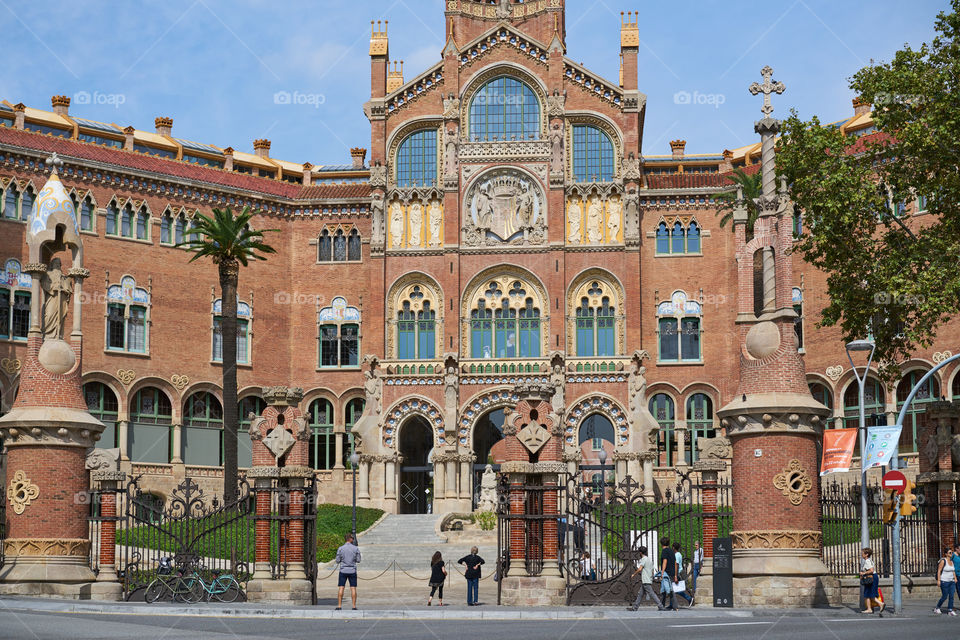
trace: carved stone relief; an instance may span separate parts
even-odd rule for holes
[[[544,241],[546,226],[546,201],[540,186],[536,181],[520,171],[512,169],[503,169],[490,172],[473,183],[467,194],[465,223],[463,231],[463,243],[468,246],[484,246],[505,244],[520,245]]]

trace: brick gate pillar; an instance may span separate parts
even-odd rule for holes
[[[97,575],[97,582],[94,586],[92,596],[96,599],[122,599],[122,586],[119,582],[116,567],[116,537],[118,506],[118,492],[122,491],[122,485],[126,477],[125,472],[105,470],[95,470],[91,475],[100,500],[100,524],[98,546],[99,571]]]
[[[917,477],[917,485],[923,487],[927,505],[925,510],[927,519],[927,561],[932,567],[942,555],[944,549],[957,543],[954,533],[954,525],[957,519],[955,495],[960,486],[960,465],[954,465],[952,449],[954,437],[960,433],[960,403],[948,401],[934,401],[927,406],[928,419],[918,435],[918,442],[920,449],[920,472]]]

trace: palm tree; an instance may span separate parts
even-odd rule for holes
[[[748,211],[747,232],[752,233],[755,221],[760,213],[755,200],[762,194],[761,181],[761,175],[759,171],[751,175],[746,174],[742,168],[736,168],[729,178],[733,183],[734,187],[741,187],[743,196]],[[722,228],[733,219],[733,212],[736,205],[737,191],[735,190],[725,191],[714,196],[715,200],[719,203],[717,214],[721,216],[719,223]]]
[[[239,266],[246,267],[251,260],[266,260],[264,254],[277,253],[274,248],[262,242],[264,231],[251,230],[248,224],[253,214],[247,206],[237,216],[228,205],[225,209],[213,208],[212,218],[197,212],[185,241],[177,244],[195,252],[190,262],[209,256],[218,267],[221,292],[221,323],[222,347],[224,502],[231,503],[236,499],[238,487],[238,455],[237,342],[237,295]]]

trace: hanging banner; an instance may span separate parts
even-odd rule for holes
[[[889,464],[891,458],[897,452],[899,439],[902,427],[896,426],[868,427],[866,439],[866,455],[864,467],[866,469]]]
[[[828,429],[824,431],[822,460],[820,474],[822,476],[832,473],[845,472],[849,471],[851,465],[857,437],[857,429]]]

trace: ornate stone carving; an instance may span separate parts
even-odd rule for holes
[[[423,227],[424,217],[422,204],[415,200],[410,206],[408,211],[409,221],[409,236],[407,240],[408,247],[419,247],[423,245]]]
[[[379,162],[370,167],[369,184],[371,188],[380,188],[385,189],[387,186],[387,167]]]
[[[733,549],[805,549],[816,550],[820,548],[821,535],[820,531],[806,530],[764,530],[760,531],[732,531]]]
[[[840,378],[843,373],[844,369],[840,364],[835,366],[827,367],[825,371],[826,375],[831,381],[836,382]]]
[[[613,242],[618,241],[622,224],[622,205],[619,197],[615,196],[608,199],[607,224],[607,237],[609,242]]]
[[[782,492],[784,496],[788,497],[791,503],[795,506],[801,504],[806,495],[812,490],[813,483],[806,471],[803,468],[799,460],[792,459],[785,470],[775,476],[773,482],[774,486]]]
[[[444,129],[444,179],[456,181],[457,177],[459,158],[459,135],[457,130]]]
[[[4,552],[7,558],[23,556],[88,557],[91,542],[85,539],[15,539],[11,538],[4,541]]]
[[[631,153],[629,157],[622,160],[622,179],[625,181],[638,181],[641,179],[640,164],[639,160]]]
[[[92,471],[111,470],[119,470],[120,448],[109,449],[91,448],[87,452],[85,468]]]
[[[456,433],[457,429],[457,420],[459,377],[457,369],[457,360],[455,354],[448,354],[445,359],[444,390],[444,428],[449,439],[448,444],[455,444]]]
[[[118,380],[126,386],[130,385],[136,377],[135,371],[131,369],[124,370],[122,369],[117,371],[117,376]]]
[[[497,487],[496,475],[490,464],[487,464],[481,478],[481,486],[479,499],[476,511],[496,511],[497,499],[496,485]]]
[[[712,438],[702,438],[697,440],[697,445],[700,452],[699,459],[706,459],[725,460],[732,457],[732,444],[728,437],[719,436]]]
[[[459,151],[459,159],[461,163],[483,163],[500,162],[505,163],[538,162],[549,163],[551,156],[551,148],[550,141],[546,139],[540,140],[481,141],[473,141],[461,140]],[[464,167],[464,179],[468,178],[473,167]]]
[[[175,374],[171,376],[171,382],[178,391],[182,391],[189,383],[189,378],[185,375],[181,375]]]
[[[25,510],[33,501],[39,497],[39,487],[31,482],[26,476],[23,470],[17,470],[14,475],[7,490],[7,501],[11,506],[15,514],[19,515],[23,514]]]
[[[932,357],[933,362],[938,364],[949,358],[953,356],[952,351],[946,350],[944,351],[939,351],[934,353]]]
[[[593,196],[588,200],[586,222],[587,240],[591,243],[600,243],[603,239],[603,211],[602,202],[599,196]]]
[[[581,228],[583,216],[583,210],[579,199],[575,196],[568,202],[567,219],[568,224],[567,239],[568,242],[574,244],[580,244],[582,235]]]
[[[46,271],[41,277],[41,287],[44,294],[42,312],[44,340],[63,339],[66,319],[73,290],[73,284],[70,278],[62,272],[60,258],[53,258]]]
[[[624,239],[627,244],[634,244],[639,242],[640,234],[640,226],[639,195],[635,189],[631,189],[624,201],[625,216]]]
[[[399,201],[394,200],[390,206],[390,228],[391,248],[401,248],[404,234],[404,217],[402,207]]]
[[[659,428],[659,424],[649,410],[646,397],[647,383],[645,376],[646,369],[643,365],[643,360],[650,357],[646,350],[634,352],[631,362],[632,367],[628,377],[629,412],[628,417],[630,426],[635,435],[634,449],[640,451],[648,451],[655,447],[655,442]]]
[[[564,170],[564,140],[563,123],[558,121],[553,123],[550,135],[551,151],[550,172],[553,174],[562,174]]]
[[[428,246],[435,247],[442,245],[443,210],[439,200],[434,199],[429,202],[428,213],[428,227],[429,231]]]
[[[558,351],[551,354],[551,364],[550,383],[553,387],[553,394],[551,402],[552,407],[552,411],[555,416],[555,423],[560,424],[564,414],[566,405],[565,400],[565,375],[564,358],[562,353]]]
[[[464,233],[464,244],[469,246],[507,244],[528,244],[531,240],[531,232],[545,225],[546,202],[539,184],[527,175],[513,169],[498,169],[490,172],[474,182],[467,194]]]
[[[22,367],[22,361],[17,358],[4,358],[0,360],[0,367],[8,376],[14,376],[18,374]]]
[[[371,443],[376,442],[374,435],[378,432],[382,410],[382,389],[383,385],[382,372],[378,369],[379,360],[373,355],[367,354],[363,360],[363,366],[365,402],[363,412],[350,431],[361,438],[364,442]],[[374,449],[363,453],[375,453]]]
[[[371,222],[372,226],[371,235],[371,250],[375,252],[382,252],[385,246],[385,234],[384,205],[383,196],[379,193],[375,193],[371,201]]]
[[[445,98],[443,98],[443,115],[444,119],[458,119],[460,115],[460,100],[452,93]]]
[[[524,446],[530,453],[535,454],[546,444],[550,437],[550,432],[540,424],[532,423],[527,425],[517,433],[517,437]]]
[[[563,117],[564,113],[565,101],[566,96],[557,92],[553,95],[547,97],[547,112],[549,117],[554,118]]]

